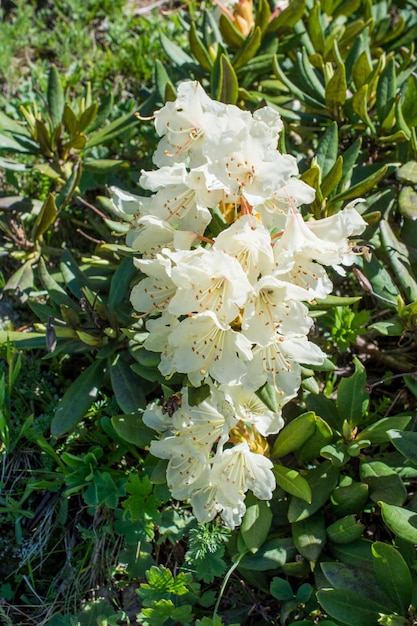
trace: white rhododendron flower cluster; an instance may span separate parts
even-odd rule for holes
[[[193,387],[206,385],[208,396],[196,406],[190,404],[187,385],[166,404],[152,403],[144,412],[144,422],[161,434],[150,447],[153,455],[168,460],[167,481],[174,498],[190,501],[197,520],[204,523],[219,514],[229,527],[239,524],[245,511],[245,494],[249,488],[259,499],[271,499],[275,484],[266,438],[284,426],[280,411],[272,413],[255,393],[267,383],[276,392],[280,409],[297,394],[301,383],[301,364],[321,365],[326,355],[307,338],[312,325],[306,302],[328,295],[333,287],[324,266],[330,266],[343,273],[342,265],[350,265],[354,259],[348,237],[362,233],[366,223],[352,205],[327,219],[305,221],[297,207],[313,202],[315,191],[299,179],[296,159],[277,150],[277,140],[283,124],[278,112],[267,106],[252,113],[210,99],[197,81],[180,84],[177,98],[155,113],[155,127],[161,139],[154,155],[155,171],[141,172],[140,185],[152,193],[144,198],[113,188],[114,208],[131,222],[126,243],[139,254],[135,262],[144,277],[132,288],[131,299],[134,309],[146,319],[147,336],[143,347],[161,354],[159,369],[166,378],[181,372]]]

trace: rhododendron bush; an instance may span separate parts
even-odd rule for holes
[[[251,490],[259,499],[270,500],[276,485],[267,437],[283,428],[282,407],[297,395],[302,379],[302,365],[321,366],[327,356],[309,337],[313,323],[307,304],[326,297],[333,290],[327,267],[341,274],[355,258],[349,237],[360,235],[366,224],[352,202],[338,213],[319,220],[305,218],[300,208],[314,201],[315,191],[300,179],[296,158],[278,151],[278,138],[284,128],[279,113],[267,105],[252,113],[211,99],[198,82],[186,81],[179,85],[177,98],[155,113],[155,126],[160,139],[152,159],[157,169],[142,172],[139,185],[150,194],[138,197],[114,187],[112,191],[115,210],[131,223],[126,242],[135,251],[135,264],[141,276],[130,294],[133,307],[144,320],[147,336],[143,345],[149,351],[160,353],[159,371],[169,380],[176,373],[184,374],[184,386],[171,403],[151,402],[143,413],[143,421],[157,433],[149,448],[154,456],[168,460],[167,483],[174,499],[190,501],[198,522],[210,521],[218,514],[231,529],[240,523],[245,512],[246,491]],[[204,400],[190,401],[189,388],[203,388]],[[274,395],[273,411],[262,399],[262,388]]]

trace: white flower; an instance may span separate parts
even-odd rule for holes
[[[277,433],[284,425],[284,421],[280,409],[276,412],[270,410],[254,392],[248,391],[239,386],[228,386],[222,385],[220,388],[230,406],[229,411],[232,410],[235,418],[246,424],[253,424],[261,435],[266,436]],[[286,399],[281,399],[281,406],[284,404]]]
[[[177,286],[177,290],[168,307],[170,312],[177,315],[193,314],[209,310],[215,313],[218,319],[223,323],[230,323],[239,315],[240,309],[244,306],[252,288],[244,272],[236,259],[219,250],[207,249],[200,249],[187,254],[183,253],[179,257],[174,253],[170,255],[173,261],[179,260],[177,265],[172,268],[171,276],[173,281]]]
[[[167,102],[164,107],[155,113],[155,127],[158,134],[162,137],[154,154],[153,159],[155,164],[160,167],[174,162],[189,161],[192,167],[197,167],[203,158],[201,153],[202,147],[202,141],[206,132],[216,130],[218,119],[226,105],[210,99],[197,81],[186,81],[180,84],[175,102]]]
[[[306,204],[311,204],[314,200],[316,194],[315,190],[303,181],[293,177],[287,180],[285,185],[276,191],[273,196],[262,203],[256,205],[255,214],[259,215],[264,226],[274,231],[279,232],[284,230],[288,212],[291,208]]]
[[[126,239],[126,244],[134,250],[148,257],[153,257],[165,247],[171,247],[181,249],[189,249],[198,238],[196,231],[179,231],[171,226],[168,222],[152,215],[145,215],[136,221],[136,227],[131,229],[127,234]]]
[[[263,226],[257,222],[256,218],[249,215],[243,215],[230,226],[219,234],[215,240],[214,249],[222,250],[232,257],[235,257],[242,267],[252,284],[256,282],[261,274],[272,273],[274,266],[274,259],[269,231]]]
[[[350,205],[335,215],[317,221],[313,219],[305,222],[301,214],[293,212],[289,213],[282,236],[276,242],[274,248],[274,254],[278,263],[281,254],[290,255],[298,259],[302,257],[309,261],[313,260],[321,264],[335,267],[341,263],[351,262],[350,247],[347,237],[359,234],[366,228],[366,223],[353,207]]]
[[[170,277],[171,265],[170,260],[158,253],[154,259],[137,259],[134,261],[136,266],[149,276],[142,280],[132,288],[130,299],[132,304],[136,311],[141,312],[165,311],[171,298],[175,293],[176,287]]]
[[[308,340],[305,335],[291,335],[283,336],[276,334],[275,339],[266,346],[255,346],[253,353],[253,360],[247,365],[247,373],[242,382],[245,389],[256,391],[266,382],[272,384],[280,395],[288,400],[296,395],[301,383],[301,364],[321,365],[326,356],[318,346]]]
[[[208,521],[213,518],[216,512],[220,512],[223,521],[231,528],[240,523],[245,511],[244,501],[246,492],[250,489],[256,497],[267,500],[271,498],[276,485],[272,469],[273,465],[271,461],[262,455],[251,452],[247,443],[243,442],[231,448],[224,450],[222,455],[215,458],[208,476],[204,476],[205,484],[197,483],[200,488],[195,491],[191,497],[191,502],[195,516],[199,522]]]
[[[166,376],[176,372],[187,373],[190,381],[194,386],[199,386],[201,382],[208,374],[220,383],[232,384],[238,384],[246,372],[247,362],[252,358],[251,345],[248,339],[241,334],[231,329],[229,325],[221,323],[212,311],[207,311],[181,321],[168,337],[168,349],[162,355],[159,367],[162,374]]]
[[[113,186],[114,187],[110,187],[111,199],[114,212],[125,221],[131,221],[136,216],[140,214],[141,206],[142,208],[143,197],[138,196]]]
[[[249,340],[258,345],[265,346],[275,339],[277,332],[281,335],[292,334],[308,333],[311,327],[312,321],[308,316],[308,309],[300,300],[306,300],[308,296],[308,291],[300,287],[279,280],[273,276],[263,276],[254,287],[254,295],[250,297],[244,309],[242,323],[242,331]]]

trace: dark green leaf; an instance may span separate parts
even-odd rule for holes
[[[381,507],[382,518],[387,527],[396,535],[401,538],[414,544],[417,544],[417,515],[414,511],[401,507],[381,502],[377,504]]]
[[[386,65],[379,77],[377,88],[376,101],[376,106],[378,118],[381,125],[382,125],[388,116],[394,104],[396,96],[396,83],[395,62],[393,58],[391,58]]]
[[[69,387],[60,401],[52,421],[51,428],[51,432],[54,437],[58,437],[68,432],[76,426],[79,421],[81,421],[95,400],[98,392],[104,382],[105,362],[101,360],[96,360],[83,371]]]
[[[132,370],[128,364],[122,360],[119,353],[111,364],[109,368],[111,383],[118,404],[121,410],[125,413],[137,413],[139,409],[143,409],[146,405],[146,401],[144,393],[140,386],[140,381],[138,377]]]
[[[369,484],[369,495],[374,502],[382,501],[389,504],[400,506],[404,503],[407,497],[407,491],[400,476],[394,470],[384,463],[380,461],[371,461],[361,463],[360,470],[360,477],[363,483]]]
[[[393,424],[393,429],[388,430],[387,434],[389,438],[398,451],[407,459],[411,461],[415,465],[417,465],[417,432],[413,432],[397,430],[394,430],[395,426]]]
[[[374,444],[378,444],[387,442],[391,440],[390,430],[404,430],[409,424],[412,417],[411,415],[400,415],[380,419],[368,426],[358,434],[356,438],[357,440],[366,439]]]
[[[339,475],[339,469],[335,467],[328,461],[325,461],[318,466],[306,472],[305,477],[310,486],[312,494],[312,500],[310,504],[299,498],[292,496],[288,511],[288,520],[291,523],[303,520],[312,515],[322,507],[329,498],[337,483]]]
[[[294,544],[300,554],[311,563],[316,563],[322,551],[326,541],[326,532],[324,518],[320,513],[315,515],[291,524],[291,530]]]
[[[261,30],[258,26],[252,32],[246,39],[244,44],[237,52],[232,59],[232,63],[233,67],[236,71],[241,68],[245,66],[247,62],[251,60],[256,54],[261,44],[262,39],[262,35]]]
[[[362,595],[350,591],[340,590],[322,589],[316,594],[319,602],[327,614],[348,626],[376,626],[380,613],[387,613],[386,607],[377,603]]]
[[[255,554],[249,553],[244,556],[239,563],[239,568],[257,571],[264,571],[272,569],[276,569],[286,563],[294,559],[296,554],[296,550],[290,538],[274,538],[265,542]]]
[[[352,428],[363,422],[365,412],[369,403],[369,394],[365,391],[366,381],[366,374],[363,366],[358,359],[355,359],[355,372],[352,376],[342,379],[339,385],[336,403],[338,411],[343,420],[346,420]]]
[[[48,107],[52,122],[54,128],[60,123],[64,112],[65,100],[64,92],[59,73],[55,65],[51,65],[48,78],[47,97]]]
[[[241,524],[240,533],[247,548],[253,552],[255,552],[260,548],[267,538],[272,522],[272,512],[266,501],[260,501],[255,504],[251,505],[247,508]]]
[[[385,592],[394,602],[399,612],[403,615],[407,613],[412,599],[413,583],[412,577],[409,569],[404,559],[399,551],[390,544],[379,542],[375,542],[372,546],[372,553],[374,560],[375,573],[382,588]]]
[[[322,171],[322,176],[325,177],[332,169],[336,161],[338,154],[338,126],[336,122],[332,122],[322,137],[317,147],[316,154],[317,163]]]
[[[338,519],[327,527],[327,534],[330,541],[340,544],[346,544],[359,539],[365,530],[364,526],[357,521],[356,517],[352,514]]]
[[[334,589],[345,590],[349,592],[357,593],[362,596],[368,597],[372,601],[377,602],[386,607],[388,610],[394,608],[390,599],[381,589],[378,581],[373,571],[356,565],[334,562],[325,562],[320,564],[321,569],[326,578]],[[373,565],[373,559],[370,564]]]
[[[283,601],[287,601],[293,599],[294,595],[293,591],[290,585],[287,580],[278,577],[274,577],[271,582],[270,588],[270,592],[273,597],[279,600]]]
[[[299,449],[315,431],[316,423],[316,415],[311,411],[298,416],[286,425],[280,432],[274,444],[271,454],[272,458],[278,458],[283,457],[292,452]]]
[[[359,513],[362,511],[368,501],[369,495],[368,485],[364,483],[352,482],[350,485],[340,486],[335,489],[331,495],[331,501],[338,515],[345,515]]]
[[[279,465],[275,465],[273,469],[277,484],[284,491],[301,499],[308,503],[311,503],[312,499],[311,487],[307,481],[297,470]]]
[[[191,22],[189,36],[190,49],[193,54],[196,58],[198,62],[206,71],[211,72],[213,66],[213,62],[197,31],[195,24],[195,22]]]
[[[234,69],[226,55],[221,52],[217,57],[211,77],[211,91],[214,99],[227,104],[235,104],[238,96],[238,81]]]

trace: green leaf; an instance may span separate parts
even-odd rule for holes
[[[314,98],[321,102],[323,102],[325,98],[325,90],[324,86],[318,77],[314,68],[309,59],[304,46],[301,53],[297,52],[296,67],[297,72],[300,76],[303,89],[307,92]]]
[[[402,112],[405,120],[407,124],[410,128],[417,125],[417,113],[415,104],[417,100],[417,77],[413,72],[409,77],[407,82],[407,86],[402,100]]]
[[[291,32],[296,23],[301,19],[304,14],[306,5],[305,0],[292,0],[283,11],[280,12],[269,24],[266,32],[270,33]]]
[[[412,432],[393,429],[396,427],[393,424],[394,428],[387,431],[387,435],[397,450],[407,459],[413,463],[413,465],[417,465],[417,432]]]
[[[98,103],[93,103],[83,111],[79,119],[78,130],[80,132],[87,130],[91,126],[95,119],[98,111]]]
[[[245,42],[245,38],[242,34],[234,25],[230,18],[222,12],[220,16],[219,23],[219,27],[224,40],[227,44],[233,48],[239,49]]]
[[[95,400],[98,392],[104,382],[105,362],[97,359],[80,374],[67,390],[59,403],[52,420],[51,429],[52,436],[59,437],[73,429],[83,418]]]
[[[170,39],[163,33],[160,34],[160,39],[163,49],[174,64],[180,66],[186,65],[193,64],[193,59],[180,47]]]
[[[335,114],[338,114],[339,110],[344,104],[346,100],[346,95],[347,89],[345,65],[342,63],[337,66],[333,76],[331,78],[327,84],[325,90],[325,99],[327,107]]]
[[[114,309],[120,305],[125,299],[129,289],[131,281],[137,274],[137,270],[133,264],[133,260],[131,258],[125,257],[120,264],[114,273],[111,280],[108,301],[108,309]]]
[[[342,419],[347,421],[353,429],[362,422],[369,403],[369,394],[365,391],[366,381],[366,374],[363,366],[358,359],[355,358],[355,372],[351,377],[341,379],[338,389],[336,404],[339,413]]]
[[[368,502],[369,494],[369,489],[367,484],[358,482],[352,482],[350,485],[337,487],[331,495],[331,501],[338,515],[344,515],[360,513]]]
[[[269,505],[264,501],[260,501],[247,508],[241,524],[240,533],[246,546],[250,551],[255,552],[259,549],[266,539],[270,529],[272,521],[272,513]]]
[[[381,508],[382,518],[387,527],[396,535],[400,538],[415,544],[417,543],[417,515],[414,511],[398,506],[388,504],[383,502],[378,503]]]
[[[256,54],[261,44],[262,40],[262,35],[260,27],[255,27],[251,34],[247,37],[244,44],[237,52],[232,59],[232,63],[233,67],[236,71],[240,69],[246,65]]]
[[[117,434],[124,440],[137,446],[142,449],[145,449],[150,443],[155,436],[155,432],[143,423],[141,416],[132,414],[125,415],[117,415],[112,417],[111,420],[112,425]]]
[[[320,589],[317,594],[317,598],[326,613],[332,617],[349,626],[376,626],[380,613],[387,613],[387,608],[373,601],[364,596],[354,592],[337,589]]]
[[[214,99],[227,104],[234,104],[237,102],[238,94],[238,80],[235,72],[229,60],[224,53],[220,53],[216,60],[211,77],[211,91]]]
[[[50,299],[53,303],[59,306],[64,305],[72,309],[77,308],[75,303],[66,292],[55,280],[48,272],[44,259],[41,257],[39,260],[39,277],[43,286],[47,291]]]
[[[417,300],[417,283],[413,275],[413,271],[409,259],[407,246],[398,240],[393,231],[388,221],[384,219],[380,223],[381,242],[397,278],[408,297],[412,302]]]
[[[146,399],[143,390],[141,389],[137,375],[133,372],[129,365],[124,360],[123,362],[120,352],[109,366],[110,378],[114,394],[117,402],[121,410],[125,413],[137,413],[139,409],[145,408],[146,404]]]
[[[316,563],[323,549],[327,538],[324,519],[320,513],[297,522],[291,524],[291,530],[294,544],[300,554],[312,564]]]
[[[277,393],[275,386],[267,382],[261,388],[256,391],[256,394],[259,398],[266,406],[270,410],[274,412],[278,412],[280,407],[279,408]]]
[[[362,538],[347,544],[329,544],[332,556],[339,561],[346,564],[351,565],[369,570],[373,572],[373,561],[371,551],[371,541]]]
[[[56,199],[56,203],[57,207],[60,211],[68,204],[77,188],[81,177],[82,169],[81,160],[79,160],[74,162],[71,174],[67,181],[60,191]]]
[[[33,239],[36,241],[41,237],[54,222],[57,216],[57,208],[55,202],[54,195],[50,193],[42,206],[41,210],[36,220],[33,235]]]
[[[389,504],[401,506],[405,501],[407,497],[407,491],[400,476],[397,472],[381,461],[370,461],[361,463],[360,468],[360,477],[362,482],[368,484],[369,488],[369,495],[374,502],[382,501]]]
[[[310,411],[298,416],[286,425],[279,433],[272,450],[271,454],[272,458],[278,458],[283,457],[292,452],[299,449],[308,439],[314,433],[316,426],[316,416],[314,412]]]
[[[21,349],[46,349],[45,334],[41,333],[0,330],[0,345],[10,343]]]
[[[316,154],[317,163],[322,171],[322,176],[325,177],[332,169],[337,159],[338,153],[338,126],[336,122],[332,122],[323,135],[317,147]]]
[[[189,37],[190,49],[192,53],[196,58],[201,67],[210,73],[213,67],[213,62],[207,50],[197,32],[196,26],[194,21],[192,21],[190,26]]]
[[[274,538],[266,541],[255,554],[249,553],[245,554],[239,563],[239,568],[257,571],[261,571],[274,570],[288,562],[292,561],[296,555],[296,550],[290,538]]]
[[[411,421],[412,417],[411,415],[399,415],[390,417],[382,418],[368,426],[356,436],[356,440],[367,439],[373,444],[378,444],[388,442],[393,439],[390,433],[390,430],[401,431],[405,429]]]
[[[412,599],[413,585],[412,577],[409,569],[404,559],[399,551],[390,544],[379,542],[375,542],[372,546],[372,552],[374,563],[375,573],[382,588],[385,592],[393,601],[399,611],[403,615],[407,614]]]
[[[388,116],[395,102],[397,86],[396,85],[396,80],[395,63],[393,58],[391,58],[386,65],[379,77],[376,96],[376,106],[378,118],[381,125],[382,125]]]
[[[67,132],[70,137],[76,135],[79,130],[79,121],[77,116],[69,104],[65,102],[62,119],[64,125]]]
[[[315,430],[309,438],[296,452],[297,459],[301,464],[305,464],[320,456],[321,450],[324,446],[333,440],[334,436],[332,429],[325,420],[317,416],[316,415],[315,424]]]
[[[292,588],[288,581],[282,578],[274,577],[271,582],[270,588],[270,592],[273,597],[279,600],[284,601],[293,600],[294,594]]]
[[[306,479],[295,469],[285,467],[281,465],[275,465],[273,470],[276,480],[278,486],[286,492],[299,498],[310,504],[312,500],[312,495],[310,486]]]
[[[400,191],[398,201],[399,208],[401,215],[409,219],[417,220],[417,193],[412,187],[408,186],[404,186]]]
[[[330,541],[340,544],[346,544],[359,539],[365,530],[363,525],[358,522],[355,515],[352,514],[338,519],[327,527],[327,534]]]
[[[108,124],[94,134],[90,136],[85,145],[86,150],[87,149],[103,144],[108,141],[116,137],[120,137],[125,131],[138,125],[137,119],[133,113],[129,113]]]
[[[312,500],[310,504],[299,498],[292,496],[288,511],[288,521],[292,523],[303,520],[312,515],[322,507],[329,498],[337,483],[339,475],[339,469],[335,467],[328,461],[325,461],[313,469],[307,471],[305,477],[311,489],[312,495]]]
[[[65,102],[64,90],[61,81],[59,73],[55,65],[51,65],[48,78],[47,93],[47,101],[53,127],[54,129],[61,122],[64,110]]]
[[[381,604],[389,610],[393,608],[390,598],[381,589],[374,571],[372,554],[370,550],[371,559],[370,563],[372,570],[355,565],[335,562],[324,562],[320,564],[322,572],[333,588],[355,593],[368,598],[372,601]]]

